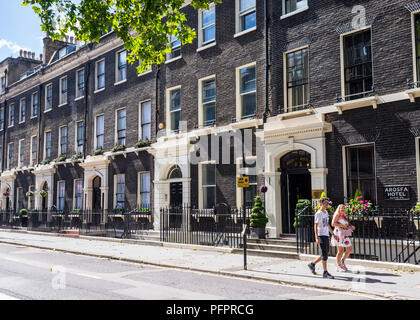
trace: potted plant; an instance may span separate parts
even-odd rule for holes
[[[44,198],[47,197],[47,192],[43,190],[42,189],[39,193],[40,196]]]
[[[21,226],[23,227],[27,227],[28,215],[28,210],[23,208],[18,211],[18,215],[20,219]]]
[[[112,151],[113,153],[121,151],[123,151],[127,148],[126,147],[125,145],[116,144],[113,148]]]
[[[72,155],[71,160],[73,162],[75,162],[83,158],[83,153],[79,152],[80,153],[76,153]]]
[[[27,193],[26,191],[26,197],[28,197],[29,198],[34,196],[34,193],[32,191],[28,191]]]
[[[145,140],[142,139],[138,141],[134,146],[136,148],[142,148],[149,147],[151,145],[151,141],[147,139]]]
[[[95,156],[102,155],[104,153],[104,149],[101,147],[99,148],[98,148],[94,150],[93,150],[92,154]]]
[[[295,216],[293,227],[295,228],[298,241],[309,242],[315,242],[313,211],[312,204],[311,200],[305,199],[300,199],[296,205]]]
[[[54,158],[54,162],[58,163],[60,162],[64,162],[66,159],[67,158],[66,155],[63,154],[61,155],[55,159]]]
[[[420,202],[417,202],[415,207],[410,210],[410,212],[413,218],[412,219],[417,228],[418,229],[419,229],[420,219],[419,221],[420,211]]]
[[[4,191],[3,192],[3,196],[8,197],[10,195],[10,191],[8,190]]]
[[[266,224],[269,222],[268,217],[265,213],[265,209],[263,206],[260,195],[254,198],[254,207],[253,207],[250,219],[251,235],[251,237],[257,237],[260,239],[265,239],[265,230]]]
[[[47,158],[43,160],[42,159],[41,165],[46,165],[50,163],[51,161],[51,159]]]
[[[350,221],[350,223],[356,227],[356,233],[364,234],[366,237],[370,234],[374,235],[378,233],[377,232],[378,227],[375,220],[366,220],[364,217],[371,215],[373,211],[373,206],[372,202],[364,199],[363,194],[358,188],[355,193],[354,198],[345,203],[346,210],[346,214]]]

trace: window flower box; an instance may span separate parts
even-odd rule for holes
[[[121,145],[117,144],[113,147],[112,151],[113,153],[121,151],[123,151],[127,148],[126,147],[125,145]]]
[[[98,148],[94,150],[93,149],[92,155],[93,153],[93,156],[103,155],[104,153],[104,149],[102,148]]]

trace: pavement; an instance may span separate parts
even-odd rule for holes
[[[380,264],[366,263],[354,260],[348,262],[349,272],[344,273],[336,271],[333,259],[329,259],[328,268],[335,279],[322,279],[322,266],[317,264],[317,275],[313,275],[307,267],[307,261],[253,256],[248,256],[247,262],[248,268],[244,270],[243,254],[232,254],[230,249],[221,249],[213,250],[207,247],[195,246],[182,246],[172,247],[145,245],[145,242],[127,241],[106,238],[102,239],[92,238],[61,237],[50,234],[45,234],[4,230],[0,230],[0,243],[11,244],[70,253],[163,267],[195,271],[237,278],[259,280],[288,285],[311,288],[324,289],[339,292],[349,292],[381,299],[416,300],[420,299],[420,272],[418,267],[407,265],[403,268],[397,265],[393,268],[388,264]],[[307,260],[311,257],[304,257]]]

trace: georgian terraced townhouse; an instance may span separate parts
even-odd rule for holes
[[[210,210],[216,205],[224,203],[232,207],[241,207],[243,199],[248,207],[262,184],[269,186],[265,201],[268,215],[270,236],[293,233],[295,205],[298,199],[318,199],[323,190],[337,205],[360,189],[367,199],[382,207],[410,207],[418,201],[420,184],[420,105],[417,99],[420,95],[420,1],[280,0],[226,0],[199,13],[187,4],[184,8],[189,24],[196,29],[198,37],[193,43],[185,46],[171,37],[172,50],[162,66],[153,66],[143,74],[137,74],[135,66],[127,64],[122,42],[112,32],[102,37],[100,43],[80,46],[76,41],[59,42],[45,38],[42,62],[24,54],[16,59],[8,58],[1,63],[0,127],[2,163],[1,186],[1,208],[31,208],[46,209],[54,206],[60,210],[99,210],[152,208],[154,230],[159,230],[159,211],[162,207],[183,205]],[[242,159],[234,156],[234,133],[252,128],[253,138],[247,163],[263,158],[263,171],[250,176],[251,187],[245,190],[236,188],[236,178],[241,174]],[[200,150],[211,155],[209,160],[196,163],[190,162],[196,141],[219,139],[229,143],[230,162],[221,161],[223,148]],[[386,190],[390,187],[403,187],[406,192],[391,200]],[[150,146],[139,146],[136,142],[147,139],[153,141]],[[125,150],[113,152],[114,145],[125,145]],[[34,199],[25,197],[26,191],[35,191]],[[46,190],[47,197],[39,196],[40,190]]]

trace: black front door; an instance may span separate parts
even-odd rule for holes
[[[282,222],[283,228],[282,232],[286,234],[291,234],[295,233],[295,228],[293,227],[295,216],[295,211],[298,200],[302,199],[306,199],[311,200],[312,197],[311,192],[311,177],[310,173],[306,170],[284,170],[282,174],[281,180],[282,196]]]
[[[92,209],[95,210],[100,210],[102,206],[101,205],[101,188],[100,190],[101,184],[101,179],[100,177],[96,177],[93,181],[92,201]]]
[[[174,183],[170,183],[170,207],[173,208],[182,207],[183,201],[183,193],[182,186],[183,186],[182,182],[178,182]]]

